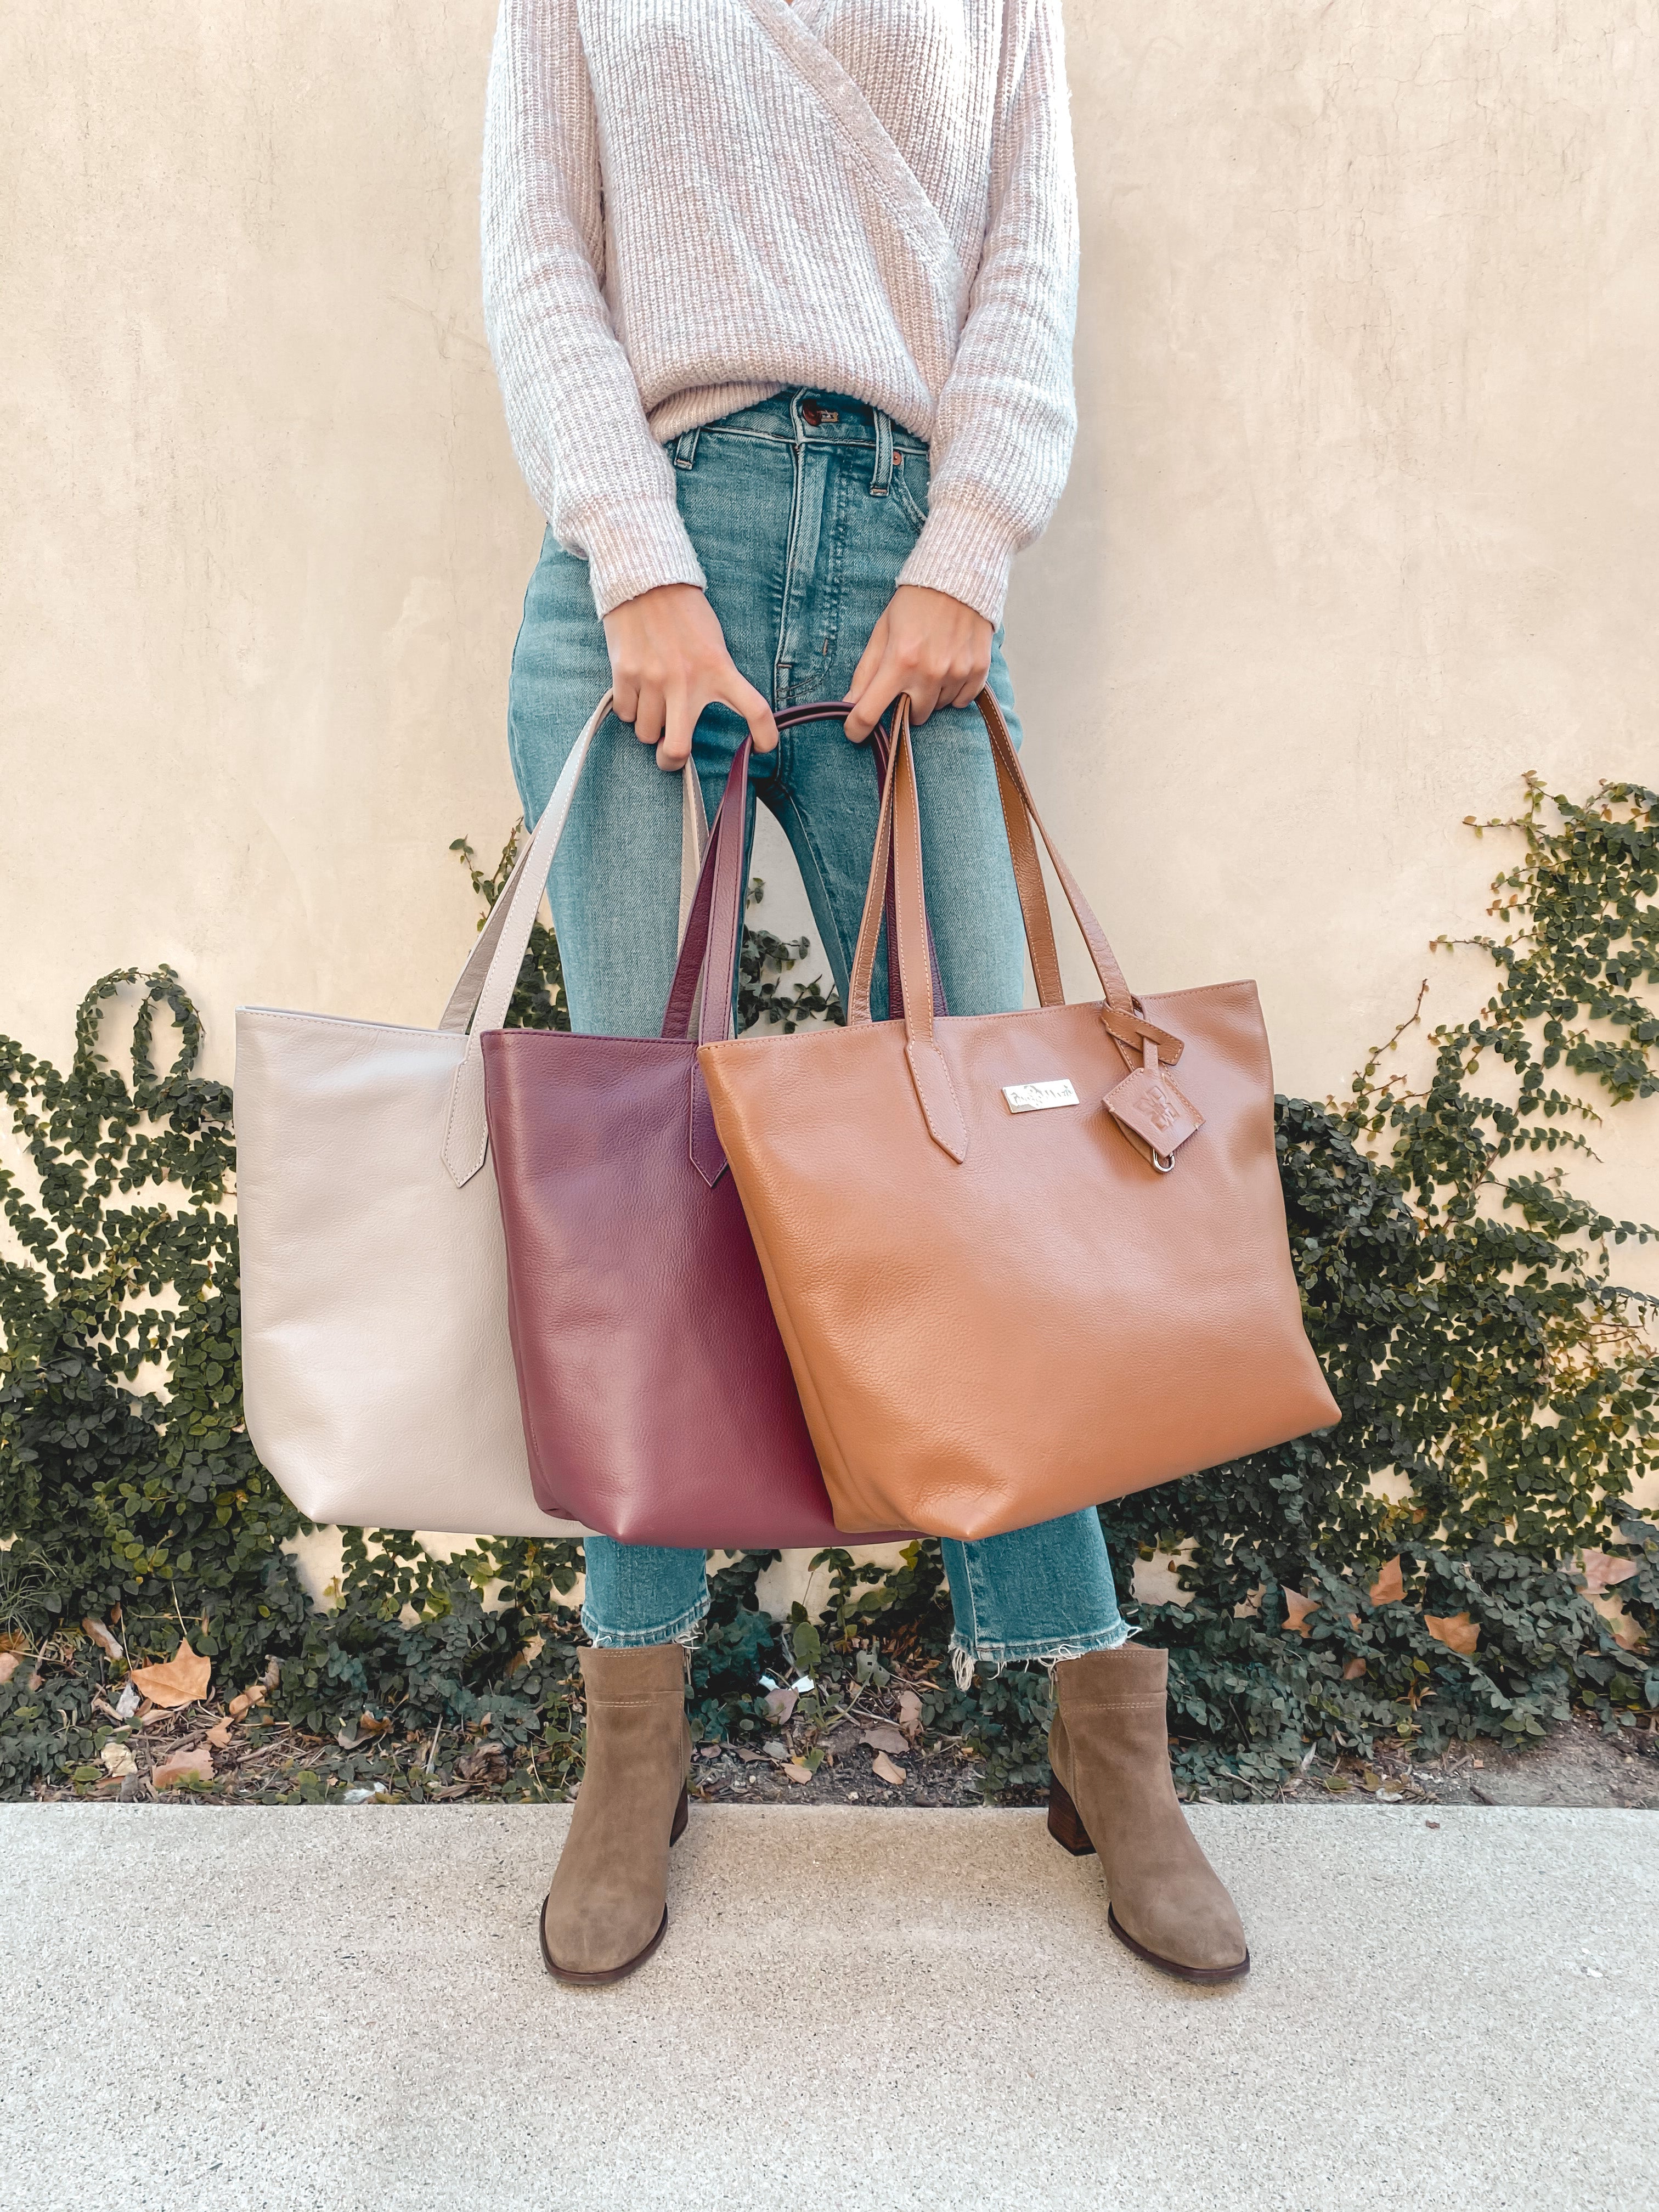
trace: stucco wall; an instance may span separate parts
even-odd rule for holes
[[[1071,0],[1071,63],[1085,214],[1079,460],[1056,525],[1019,568],[1007,629],[1036,781],[1136,981],[1157,988],[1252,973],[1261,981],[1283,1086],[1318,1095],[1340,1084],[1433,970],[1431,1011],[1462,1002],[1480,963],[1427,956],[1431,934],[1475,926],[1499,853],[1459,823],[1510,806],[1528,766],[1582,793],[1601,773],[1659,776],[1654,580],[1659,406],[1659,51],[1649,0],[1334,0],[1218,8],[1189,0]],[[0,1027],[61,1054],[80,990],[113,964],[170,959],[201,1000],[213,1066],[228,1073],[237,1000],[433,1020],[472,922],[451,837],[498,843],[515,811],[501,739],[507,659],[540,526],[511,463],[481,329],[475,215],[481,96],[494,0],[15,3],[0,24],[0,160],[4,165],[3,754],[8,805]],[[1658,1210],[1659,1111],[1620,1113],[1599,1187],[1622,1211]]]

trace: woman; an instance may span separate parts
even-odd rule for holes
[[[1058,0],[504,0],[491,68],[484,167],[483,258],[488,325],[517,455],[549,524],[513,660],[509,741],[527,821],[536,819],[576,733],[607,684],[635,738],[594,749],[550,885],[574,1028],[610,1035],[658,1032],[675,955],[682,767],[690,756],[712,810],[745,725],[755,743],[753,787],[790,836],[843,999],[871,855],[878,793],[863,739],[902,691],[911,696],[931,908],[948,1006],[957,1014],[1006,1011],[1023,1002],[1021,926],[988,745],[972,699],[988,681],[1018,732],[999,628],[1012,556],[1043,528],[1063,487],[1074,430],[1075,196]],[[1249,1959],[1233,1904],[1185,1826],[1169,1772],[1164,1653],[1128,1646],[1097,1516],[1091,1510],[979,1543],[945,1542],[957,1666],[1043,1665],[1055,1681],[1052,1761],[1076,1810],[1071,1846],[1102,1853],[1115,1932],[1156,1966],[1206,1981],[1242,1974]],[[585,1778],[541,1927],[548,1969],[567,1982],[613,1980],[642,1963],[665,1932],[667,1851],[685,1816],[684,1650],[708,1604],[701,1553],[587,1540]],[[845,696],[847,720],[778,734],[777,709]]]

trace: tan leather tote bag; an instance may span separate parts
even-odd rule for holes
[[[235,1091],[246,1416],[258,1455],[301,1512],[319,1522],[516,1537],[581,1534],[580,1524],[543,1513],[532,1497],[508,1327],[506,1255],[487,1135],[481,1033],[502,1023],[582,769],[611,704],[609,692],[574,745],[542,817],[458,980],[438,1028],[429,1030],[257,1007],[238,1009]],[[681,912],[689,905],[705,831],[696,775],[685,773]]]
[[[1131,994],[1097,921],[1036,815],[1012,742],[988,690],[977,701],[990,736],[1040,1006],[978,1018],[938,1015],[927,969],[924,872],[907,701],[902,703],[852,976],[848,1028],[706,1044],[699,1052],[718,1131],[739,1191],[839,1527],[902,1526],[970,1540],[1041,1522],[1333,1425],[1340,1415],[1304,1334],[1276,1164],[1271,1064],[1255,985],[1243,981],[1142,999]],[[1103,997],[1065,1004],[1034,823],[1086,940]],[[903,1018],[872,1024],[868,995],[891,853]]]

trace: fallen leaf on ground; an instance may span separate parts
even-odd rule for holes
[[[1310,1632],[1307,1624],[1309,1616],[1318,1608],[1319,1601],[1286,1587],[1282,1591],[1287,1615],[1284,1626],[1285,1631],[1298,1633],[1306,1638]]]
[[[89,1616],[82,1619],[82,1626],[84,1632],[108,1656],[118,1660],[124,1656],[120,1644],[103,1621]]]
[[[20,1662],[20,1655],[13,1650],[0,1654],[0,1686],[9,1682],[15,1672]]]
[[[780,1725],[788,1723],[798,1701],[799,1693],[793,1686],[782,1686],[769,1692],[763,1702],[769,1717]]]
[[[906,1690],[901,1692],[898,1702],[897,1726],[908,1741],[914,1742],[921,1729],[921,1698],[915,1691]]]
[[[792,1784],[803,1784],[810,1783],[812,1771],[799,1761],[792,1760],[784,1765],[781,1771]]]
[[[280,1659],[273,1657],[269,1660],[262,1680],[266,1688],[276,1687],[280,1680],[282,1664]]]
[[[159,1789],[174,1785],[188,1778],[212,1780],[214,1771],[211,1753],[204,1744],[191,1749],[173,1753],[153,1770],[150,1778],[153,1787]]]
[[[227,1748],[230,1743],[234,1723],[228,1719],[225,1719],[209,1730],[205,1740],[208,1744],[221,1749]]]
[[[132,1717],[138,1711],[141,1702],[140,1694],[130,1681],[123,1689],[116,1703],[114,1710],[119,1720],[125,1721]]]
[[[186,1640],[182,1640],[172,1661],[161,1664],[131,1669],[131,1680],[146,1698],[156,1705],[173,1710],[200,1699],[207,1693],[212,1666],[210,1658],[195,1653]]]
[[[1425,1624],[1431,1638],[1463,1656],[1470,1656],[1475,1651],[1480,1630],[1466,1611],[1455,1616],[1446,1617],[1425,1616]]]
[[[781,1763],[788,1759],[791,1755],[787,1746],[780,1739],[768,1740],[763,1748],[766,1757]]]
[[[908,1747],[906,1738],[898,1728],[889,1723],[878,1722],[872,1724],[860,1734],[860,1741],[873,1751],[903,1755]]]
[[[876,1778],[890,1786],[902,1786],[908,1779],[907,1774],[883,1753],[878,1753],[872,1760],[872,1770]]]
[[[105,1745],[100,1754],[101,1761],[112,1778],[137,1773],[137,1763],[129,1744],[112,1741]]]
[[[1637,1623],[1627,1619],[1621,1626],[1612,1630],[1614,1642],[1623,1649],[1633,1652],[1642,1650],[1644,1644],[1643,1632]]]
[[[1377,1607],[1404,1601],[1404,1590],[1402,1565],[1401,1558],[1397,1555],[1384,1566],[1371,1586],[1369,1594],[1371,1604]]]
[[[1589,1593],[1597,1593],[1629,1578],[1638,1572],[1641,1563],[1635,1559],[1615,1559],[1601,1550],[1588,1550],[1582,1555]]]
[[[1362,1657],[1357,1657],[1349,1661],[1343,1669],[1343,1680],[1352,1680],[1364,1676],[1367,1670],[1367,1661]]]
[[[231,1698],[228,1709],[231,1715],[240,1719],[252,1708],[264,1702],[268,1692],[263,1683],[256,1683]]]

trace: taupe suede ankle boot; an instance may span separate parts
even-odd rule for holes
[[[585,1649],[580,1657],[586,1694],[586,1765],[567,1838],[542,1914],[540,1944],[548,1972],[566,1984],[592,1984],[617,1981],[643,1963],[659,1945],[668,1924],[665,1898],[668,1851],[687,1825],[690,1735],[684,1706],[685,1651],[680,1644],[631,1649]]]
[[[1146,1962],[1182,1979],[1212,1984],[1246,1974],[1250,1962],[1243,1929],[1231,1897],[1188,1827],[1171,1778],[1166,1725],[1167,1653],[1132,1644],[1058,1663],[1054,1673],[1057,1706],[1048,1749],[1054,1774],[1048,1818],[1048,1831],[1073,1856],[1098,1850],[1109,1899],[1109,1924],[1115,1936]]]

